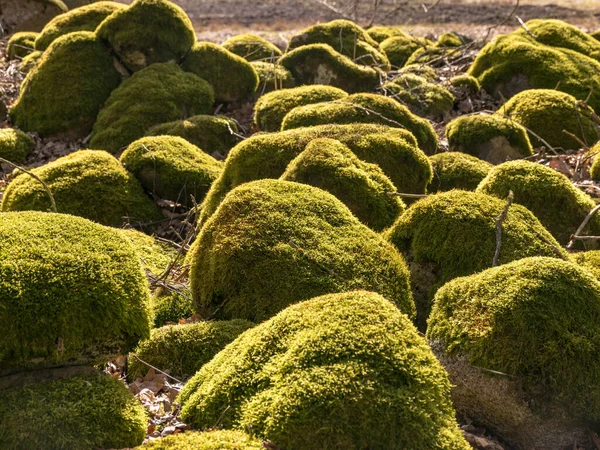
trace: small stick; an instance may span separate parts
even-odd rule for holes
[[[590,150],[589,146],[588,146],[579,138],[574,134],[568,131],[563,129],[562,131],[565,135],[566,134],[574,139],[581,145],[583,149],[587,151]]]
[[[575,240],[580,240],[583,238],[597,238],[593,236],[580,236],[580,233],[584,230],[588,223],[591,219],[600,209],[600,205],[598,205],[590,211],[581,224],[574,234],[571,238],[567,246],[567,249],[572,249]]]
[[[15,168],[27,174],[41,183],[43,187],[48,195],[50,199],[51,204],[51,208],[54,213],[57,213],[57,209],[55,201],[50,189],[47,184],[36,175],[26,169],[15,164],[10,161],[0,157],[0,162],[6,163]]]
[[[170,378],[178,383],[183,384],[183,382],[161,370],[144,361],[138,357],[135,353],[131,354],[138,360],[142,363],[153,369],[158,372]]]
[[[391,192],[387,192],[386,194],[391,197],[398,196],[396,197],[407,198],[411,198],[416,199],[423,198],[429,196],[429,194],[413,194],[407,193]]]
[[[508,213],[509,208],[513,202],[514,196],[513,191],[509,189],[509,193],[507,197],[507,201],[505,206],[503,210],[496,220],[496,248],[493,260],[492,267],[494,267],[498,265],[502,243],[502,224],[506,217]]]

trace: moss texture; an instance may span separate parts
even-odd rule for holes
[[[325,449],[342,448],[365,449],[407,448],[416,449],[469,449],[455,420],[449,394],[450,386],[445,372],[423,339],[406,316],[380,295],[362,290],[322,296],[291,306],[263,324],[245,332],[207,364],[193,377],[180,394],[183,420],[200,428],[209,428],[220,416],[222,425],[227,428],[249,429],[259,437],[267,439],[282,448],[307,449]]]
[[[429,157],[432,166],[433,178],[427,189],[431,193],[447,191],[454,189],[471,190],[475,190],[479,184],[486,176],[493,166],[489,163],[467,154],[459,152],[444,152]]]
[[[251,64],[241,57],[216,44],[208,42],[197,42],[186,55],[182,63],[182,67],[185,71],[193,73],[208,82],[213,88],[216,102],[239,102],[249,100],[254,94],[257,89],[259,81],[257,73]]]
[[[574,253],[569,255],[571,261],[581,266],[593,274],[596,278],[600,280],[600,250],[591,250],[587,251]]]
[[[259,98],[264,94],[275,90],[292,88],[296,86],[294,78],[292,74],[289,70],[278,64],[259,61],[251,62],[251,64],[257,73],[259,80],[259,84],[255,94],[255,98]]]
[[[380,43],[380,47],[389,60],[392,68],[400,68],[404,66],[409,58],[416,50],[433,45],[434,44],[426,39],[417,38],[407,35],[396,35],[386,39]]]
[[[215,213],[202,228],[188,255],[190,264],[190,284],[195,305],[201,315],[221,319],[243,318],[257,323],[266,319],[293,303],[327,293],[342,292],[351,289],[367,289],[381,293],[412,318],[414,314],[414,306],[410,292],[408,271],[401,255],[385,240],[358,221],[344,204],[332,195],[318,188],[298,183],[275,180],[261,180],[240,185],[228,194]]]
[[[467,73],[463,73],[450,78],[449,81],[450,85],[455,88],[461,89],[468,94],[473,95],[477,94],[481,89],[478,79]]]
[[[335,86],[349,93],[372,91],[379,84],[380,73],[371,67],[358,65],[349,58],[337,52],[330,46],[326,44],[311,44],[299,47],[286,53],[279,61],[281,65],[291,71],[297,84],[321,84]]]
[[[0,213],[0,236],[3,244],[0,250],[0,321],[3,325],[3,337],[0,343],[0,375],[24,368],[58,365],[100,363],[134,348],[138,341],[149,336],[150,315],[148,306],[149,298],[148,286],[137,255],[132,246],[114,230],[78,217],[60,214],[34,212]]]
[[[189,206],[202,201],[211,184],[221,173],[223,164],[182,138],[174,136],[153,136],[142,138],[130,144],[120,157],[121,163],[138,178],[145,189],[153,193],[158,197]]]
[[[166,64],[155,64],[135,73],[132,77],[124,81],[120,87],[113,91],[104,108],[100,112],[91,134],[90,147],[104,150],[115,153],[142,137],[152,126],[196,115],[209,113],[214,102],[214,92],[207,82],[195,75],[182,71],[177,65],[165,63]]]
[[[600,142],[594,145],[590,151],[590,154],[595,154],[590,171],[591,178],[596,182],[600,181],[600,157],[597,156],[600,154]]]
[[[439,36],[435,43],[435,47],[459,47],[471,42],[471,39],[463,35],[459,34],[455,32],[447,32],[449,33],[444,33]]]
[[[176,250],[164,243],[157,241],[153,237],[146,234],[135,229],[117,229],[118,232],[131,244],[138,255],[144,269],[149,272],[156,275],[161,275],[176,255]]]
[[[110,47],[114,50],[123,64],[131,71],[138,71],[154,63],[179,62],[192,47],[196,41],[193,24],[184,11],[178,6],[166,0],[135,0],[128,8],[119,10],[110,15],[97,27],[98,36],[109,43]]]
[[[120,10],[124,10],[126,5],[112,1],[99,1],[89,5],[85,5],[74,9],[55,17],[44,27],[35,40],[35,49],[39,51],[45,51],[52,42],[57,38],[66,34],[79,31],[87,31],[94,32],[100,23],[114,12]]]
[[[243,141],[231,150],[229,154],[222,174],[212,185],[203,203],[199,223],[204,223],[231,189],[245,182],[266,178],[279,178],[284,172],[289,162],[301,152],[311,140],[324,137],[337,139],[352,150],[360,160],[378,165],[399,190],[414,193],[422,193],[431,179],[431,170],[429,162],[425,154],[419,150],[413,135],[403,129],[370,124],[354,124],[352,125],[328,125],[290,130],[278,133],[257,135]]]
[[[156,328],[171,324],[177,324],[180,319],[185,319],[189,318],[194,314],[191,296],[186,295],[182,295],[176,292],[167,291],[159,287],[153,294],[151,298],[151,302],[153,318],[153,327]]]
[[[397,197],[390,197],[387,193],[396,192],[396,188],[389,179],[377,165],[363,162],[345,145],[334,139],[323,138],[311,141],[303,152],[293,159],[280,179],[307,184],[320,188],[332,194],[342,201],[360,221],[376,231],[380,231],[392,225],[395,220],[405,209],[404,203]]]
[[[383,90],[389,92],[391,97],[406,105],[413,112],[419,115],[434,118],[440,117],[452,110],[454,105],[455,99],[453,94],[444,86],[429,81],[425,78],[414,74],[403,74],[398,77],[390,81],[383,84]]]
[[[437,152],[439,148],[438,138],[431,124],[426,120],[415,115],[406,107],[395,100],[378,94],[363,93],[348,96],[326,103],[311,104],[294,108],[283,118],[282,130],[318,125],[335,124],[372,123],[394,127],[404,128],[414,135],[420,148],[427,154],[432,154]]]
[[[178,325],[169,325],[152,330],[150,338],[141,342],[135,350],[134,354],[144,361],[164,371],[168,371],[173,376],[183,378],[191,377],[205,364],[209,362],[214,356],[246,330],[253,327],[254,323],[243,320],[200,322],[195,323]],[[128,379],[133,380],[146,374],[148,368],[133,355],[128,366]]]
[[[398,36],[411,37],[405,32],[404,32],[400,26],[374,26],[366,30],[368,34],[372,39],[378,43],[380,43],[387,39],[391,37]]]
[[[19,66],[19,70],[25,74],[29,73],[38,63],[41,58],[43,53],[39,51],[33,51],[23,58]]]
[[[0,129],[0,157],[5,159],[14,163],[24,163],[28,155],[31,153],[35,146],[33,139],[28,135],[22,131],[10,128]]]
[[[499,114],[492,115],[476,114],[478,115],[463,116],[456,118],[447,124],[445,132],[450,150],[466,153],[495,164],[499,164],[511,159],[519,159],[533,154],[533,149],[526,130],[516,122]]]
[[[17,32],[12,35],[7,42],[6,51],[6,57],[8,60],[21,59],[34,51],[34,43],[39,33],[34,32]]]
[[[229,51],[241,57],[250,62],[255,61],[271,62],[274,63],[283,53],[278,47],[265,39],[257,35],[248,33],[231,37],[221,44],[222,46]]]
[[[529,161],[509,161],[493,168],[479,186],[476,191],[502,198],[506,198],[510,189],[514,194],[514,201],[528,208],[553,235],[561,244],[566,245],[586,216],[596,205],[593,199],[574,186],[566,176],[546,166]],[[600,234],[600,216],[594,216],[589,223],[584,234],[595,235]]]
[[[251,437],[240,431],[222,430],[204,432],[188,432],[179,434],[156,440],[150,441],[139,447],[139,450],[263,450],[262,440]]]
[[[572,263],[550,258],[525,258],[475,275],[454,280],[438,291],[426,336],[450,355],[466,357],[471,364],[477,367],[501,372],[517,378],[522,389],[521,395],[528,406],[542,416],[551,416],[557,407],[562,410],[561,420],[571,422],[579,421],[598,424],[600,417],[600,283],[587,271]],[[487,405],[472,400],[476,412]]]
[[[1,448],[37,450],[86,450],[102,448],[115,448],[132,447],[142,443],[147,425],[147,417],[144,407],[127,389],[121,381],[104,373],[92,373],[0,391],[0,444]]]
[[[335,100],[347,97],[348,94],[342,90],[331,86],[319,85],[310,85],[287,89],[281,89],[261,96],[256,103],[254,109],[254,121],[260,130],[269,132],[280,131],[284,117],[295,107],[305,105]]]
[[[396,71],[399,74],[413,74],[422,77],[431,82],[439,82],[440,78],[438,74],[434,68],[430,66],[423,64],[408,64]]]
[[[160,211],[144,193],[138,181],[119,164],[118,160],[106,152],[90,150],[81,150],[30,171],[46,183],[54,198],[58,212],[76,215],[106,225],[118,227],[128,222],[135,223],[156,220],[162,217]],[[51,201],[43,185],[29,174],[21,173],[9,183],[2,200],[1,211],[51,211]]]
[[[83,137],[89,134],[101,106],[108,98],[110,94],[120,84],[121,76],[113,65],[113,59],[108,50],[92,32],[75,32],[56,39],[44,53],[37,64],[28,74],[22,84],[19,97],[10,110],[11,118],[14,124],[25,131],[35,131],[44,136],[66,134],[72,137]]]
[[[498,113],[506,115],[543,139],[551,146],[564,149],[578,149],[582,145],[575,139],[562,131],[565,130],[575,135],[582,141],[590,145],[599,140],[598,130],[592,118],[593,110],[579,103],[576,98],[568,94],[551,89],[532,89],[517,94],[509,100],[499,109]],[[535,146],[546,145],[534,135],[529,136]]]

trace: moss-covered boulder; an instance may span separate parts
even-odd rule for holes
[[[390,37],[399,36],[409,37],[410,35],[404,31],[402,29],[400,26],[375,26],[369,28],[366,30],[368,34],[372,39],[378,43],[382,42]]]
[[[22,131],[10,128],[0,129],[0,157],[14,163],[24,163],[28,155],[31,153],[35,146],[33,139],[28,135]]]
[[[112,1],[99,1],[94,3],[76,8],[53,18],[43,29],[35,39],[35,49],[39,51],[45,51],[50,44],[57,38],[66,34],[79,31],[87,31],[94,32],[100,23],[109,16],[116,11],[125,9],[126,5]]]
[[[244,320],[224,321],[198,322],[189,324],[175,325],[169,325],[152,330],[150,338],[141,342],[130,357],[127,376],[132,380],[145,375],[148,370],[148,366],[140,362],[136,356],[145,362],[166,371],[175,377],[186,378],[195,374],[203,365],[207,363],[228,344],[242,333],[255,325],[251,322]]]
[[[53,195],[58,212],[76,215],[106,225],[119,227],[125,223],[142,223],[162,218],[160,211],[143,191],[139,183],[134,176],[125,170],[113,156],[103,151],[81,150],[29,171],[44,182]],[[2,211],[50,211],[52,203],[46,189],[38,180],[26,173],[20,173],[10,182],[3,195],[1,207]]]
[[[0,375],[34,367],[100,363],[134,348],[138,341],[149,336],[150,322],[148,285],[137,254],[131,245],[115,230],[78,217],[60,214],[35,212],[0,213],[0,239],[3,244],[0,249],[0,321],[3,325],[3,337],[0,341]]]
[[[39,33],[33,32],[17,32],[10,37],[7,43],[6,50],[6,57],[8,60],[17,59],[21,59],[34,51],[34,43]]]
[[[257,73],[251,64],[241,57],[216,44],[208,42],[197,42],[186,55],[182,63],[182,67],[185,71],[193,73],[208,82],[213,88],[216,102],[238,102],[248,100],[253,96],[258,86],[259,81]]]
[[[118,232],[131,244],[138,255],[143,267],[146,271],[156,275],[161,275],[167,267],[176,256],[176,250],[165,243],[157,241],[155,238],[135,229],[117,229]]]
[[[597,156],[600,152],[600,143],[596,143],[592,148],[590,152],[591,154],[595,154],[590,170],[590,174],[592,179],[597,182],[600,181],[600,158]]]
[[[121,76],[114,66],[112,55],[93,32],[75,32],[56,39],[44,53],[37,64],[28,74],[22,84],[19,97],[10,110],[12,122],[24,131],[34,131],[43,136],[65,134],[71,137],[84,137],[89,133],[101,107],[121,81]]]
[[[0,390],[0,411],[2,436],[0,442],[3,448],[18,449],[48,449],[81,450],[120,448],[137,446],[144,440],[148,419],[143,405],[131,394],[120,380],[109,375],[90,368],[87,370],[81,369],[80,373],[61,377],[42,382],[36,382]],[[43,371],[37,375],[41,378],[46,373]]]
[[[201,114],[208,114],[214,101],[214,94],[210,85],[196,75],[182,71],[179,67],[173,64],[164,63],[152,65],[136,73],[112,92],[104,108],[100,112],[91,134],[90,147],[104,150],[115,153],[124,148],[137,139],[143,137],[150,128],[155,125]]]
[[[363,162],[346,146],[334,139],[322,138],[311,141],[303,152],[293,159],[280,179],[307,184],[320,188],[334,195],[344,203],[360,221],[376,231],[380,231],[390,226],[405,209],[404,203],[397,197],[391,197],[389,193],[396,192],[396,188],[389,179],[377,165]]]
[[[476,191],[505,199],[511,189],[514,194],[514,201],[528,208],[553,235],[561,244],[566,245],[586,216],[596,205],[593,199],[574,186],[566,176],[546,166],[528,161],[510,161],[493,167]],[[591,220],[583,234],[600,235],[600,216],[595,216]]]
[[[474,95],[478,93],[481,89],[478,79],[467,73],[463,73],[458,75],[454,76],[448,80],[449,84],[454,88],[470,95]]]
[[[589,250],[570,254],[569,259],[577,264],[578,264],[593,274],[596,278],[600,280],[600,250]]]
[[[23,58],[19,66],[19,70],[25,74],[29,73],[39,62],[44,52],[37,51],[33,51]]]
[[[219,155],[224,156],[238,141],[237,135],[238,129],[236,122],[226,116],[196,115],[186,119],[169,122],[157,125],[150,128],[146,134],[149,136],[160,136],[165,135],[181,137],[197,147],[201,150],[211,155]]]
[[[600,284],[588,271],[572,263],[550,258],[526,258],[470,276],[453,280],[438,291],[430,318],[427,336],[449,373],[453,388],[453,399],[459,413],[472,417],[516,448],[559,449],[581,444],[581,448],[588,448],[590,429],[598,429],[600,422]]]
[[[266,319],[293,303],[327,293],[343,292],[352,289],[367,289],[380,293],[397,305],[400,310],[412,317],[414,313],[414,306],[410,292],[408,271],[401,255],[380,236],[361,223],[342,202],[329,193],[315,187],[293,182],[274,180],[261,180],[240,185],[228,194],[212,217],[203,226],[188,255],[190,264],[190,284],[196,309],[204,317],[223,319],[240,318],[258,322]]]
[[[455,98],[453,94],[444,86],[429,81],[425,78],[414,74],[406,73],[399,76],[390,81],[383,84],[382,88],[387,94],[406,106],[413,112],[418,115],[433,118],[439,118],[453,109]]]
[[[190,432],[182,433],[150,441],[139,447],[138,450],[264,450],[263,444],[261,439],[254,438],[240,431],[224,430],[215,430],[204,432]]]
[[[264,94],[275,90],[292,88],[296,86],[296,83],[292,74],[289,70],[278,64],[259,61],[250,62],[259,77],[259,82],[258,87],[255,93],[255,98],[259,98]]]
[[[171,324],[177,324],[182,319],[189,319],[194,313],[192,299],[188,292],[182,292],[170,291],[159,287],[153,293],[151,299],[151,307],[153,319],[153,327],[156,328]]]
[[[445,372],[411,322],[394,305],[378,294],[362,290],[314,298],[289,307],[271,319],[245,332],[207,364],[190,380],[180,394],[183,420],[199,428],[210,428],[220,416],[224,428],[247,429],[280,447],[297,449],[370,448],[457,449],[469,449],[456,423],[450,399],[450,386]]]
[[[193,46],[196,41],[194,29],[191,21],[184,11],[178,6],[166,0],[136,0],[127,8],[118,10],[111,14],[99,25],[96,31],[99,37],[106,41],[118,56],[121,62],[131,71],[138,71],[154,63],[179,62]]]
[[[535,146],[546,145],[537,136],[547,142],[550,146],[560,148],[564,150],[581,148],[581,144],[574,138],[562,131],[564,130],[576,136],[583,142],[592,145],[599,139],[598,129],[592,118],[593,110],[578,102],[576,98],[566,93],[550,89],[531,89],[517,94],[505,103],[497,112],[509,117],[535,134],[530,137]]]
[[[505,207],[506,201],[484,194],[458,190],[429,196],[414,203],[407,210],[387,232],[387,238],[406,256],[410,271],[414,298],[417,306],[418,324],[423,328],[431,309],[431,301],[437,289],[446,282],[454,278],[472,274],[492,266],[497,245],[496,238],[496,220]],[[566,258],[566,253],[559,248],[559,244],[532,213],[521,205],[512,204],[502,224],[502,244],[498,262],[502,264],[529,256],[556,256],[556,252]]]
[[[32,31],[37,32],[41,30],[47,22],[57,15],[67,12],[68,8],[62,0],[19,0],[17,1],[6,1],[2,2],[2,27],[7,33],[26,31],[30,32]]]
[[[315,138],[330,138],[338,140],[350,148],[360,160],[378,165],[397,188],[409,193],[423,193],[432,176],[430,164],[426,156],[418,147],[413,135],[404,129],[370,124],[355,124],[351,125],[327,125],[303,128],[270,134],[258,134],[243,141],[230,151],[222,174],[212,185],[202,205],[199,223],[204,223],[231,189],[245,182],[266,178],[278,178],[284,173],[289,162],[304,150],[307,144]]]
[[[448,32],[440,35],[436,41],[435,44],[436,47],[460,47],[473,41],[466,36],[455,32]]]
[[[465,153],[494,164],[499,164],[512,159],[518,159],[533,155],[533,149],[526,129],[511,119],[498,114],[488,115],[479,114],[458,117],[447,124],[445,131],[448,142],[449,150]]]
[[[282,130],[318,125],[335,124],[370,123],[403,128],[414,134],[420,148],[428,154],[436,153],[439,148],[438,138],[432,126],[428,121],[413,114],[408,108],[391,98],[376,94],[362,93],[343,97],[337,100],[324,103],[318,103],[295,107],[283,118]]]
[[[279,131],[284,118],[288,112],[298,106],[335,100],[347,97],[347,93],[340,89],[332,86],[318,85],[310,85],[287,89],[282,89],[266,94],[259,98],[255,105],[254,112],[254,121],[260,130],[270,132]]]
[[[372,91],[379,84],[380,73],[373,68],[355,63],[349,58],[337,52],[330,46],[326,44],[311,44],[299,47],[286,53],[279,61],[281,65],[291,71],[297,84],[321,84],[335,86],[349,93]]]
[[[470,190],[475,190],[479,184],[486,176],[493,166],[487,162],[465,153],[459,152],[444,152],[429,157],[432,166],[433,178],[427,188],[428,192],[438,192],[449,191],[453,189]]]
[[[258,35],[248,33],[239,35],[233,36],[222,43],[222,46],[229,51],[251,62],[253,61],[274,62],[284,53],[275,45]]]
[[[380,43],[381,50],[385,53],[389,60],[392,68],[400,68],[404,66],[409,58],[416,50],[433,45],[434,44],[426,39],[417,38],[407,35],[396,35],[386,39]]]

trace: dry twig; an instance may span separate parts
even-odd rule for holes
[[[503,210],[496,220],[496,248],[493,260],[492,267],[494,267],[498,265],[502,243],[502,224],[506,217],[508,213],[509,208],[513,202],[514,196],[513,191],[509,189],[509,193],[507,197],[507,201],[505,206]]]

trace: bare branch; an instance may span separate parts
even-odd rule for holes
[[[590,211],[576,231],[572,236],[567,246],[567,249],[572,249],[574,245],[575,240],[594,239],[599,238],[595,236],[581,236],[581,234],[591,219],[600,209],[600,205],[598,205]]]
[[[498,265],[502,243],[502,224],[506,217],[508,213],[509,208],[513,202],[514,196],[513,191],[509,189],[509,193],[507,197],[507,201],[505,206],[503,210],[498,217],[496,221],[496,248],[493,260],[492,267],[494,267]]]
[[[18,170],[23,172],[36,180],[41,184],[48,195],[50,199],[51,204],[51,208],[54,213],[57,213],[57,209],[56,205],[55,200],[51,191],[47,184],[40,178],[38,176],[26,169],[13,163],[10,161],[0,157],[0,162],[5,163]]]

